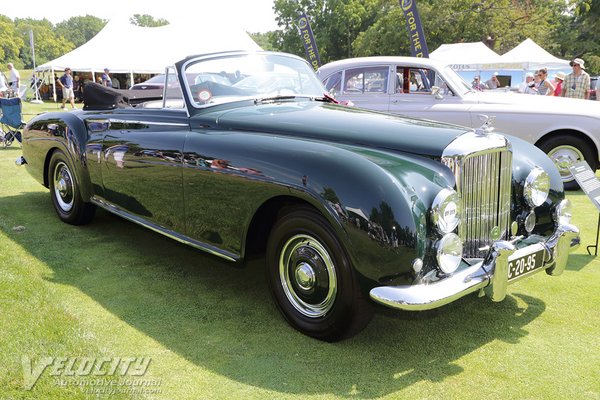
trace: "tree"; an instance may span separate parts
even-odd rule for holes
[[[274,38],[276,32],[272,31],[264,33],[257,32],[253,33],[249,33],[249,35],[263,50],[272,51],[276,50],[272,43],[276,41]]]
[[[303,55],[303,46],[294,23],[299,10],[310,10],[311,23],[323,62],[349,57],[375,55],[410,55],[410,48],[403,14],[398,0],[302,0],[298,2],[291,0],[276,0],[274,7],[278,24],[281,28],[272,37],[272,45],[276,48],[299,55]],[[552,49],[557,49],[552,40],[554,33],[562,30],[558,23],[564,23],[567,17],[565,0],[482,0],[475,2],[471,0],[412,0],[417,2],[429,49],[434,51],[440,44],[473,41],[482,41],[499,53],[507,51],[528,37],[544,45],[550,44]],[[599,2],[600,0],[578,0],[582,2]]]
[[[21,68],[24,64],[18,59],[20,49],[23,45],[23,38],[17,34],[13,21],[9,18],[3,15],[0,15],[0,58],[4,63],[9,62],[13,62],[16,68]]]
[[[66,21],[61,22],[56,25],[55,34],[63,37],[78,47],[87,42],[96,35],[99,31],[103,29],[107,22],[108,21],[93,16],[88,15],[84,16],[71,17]]]
[[[160,18],[156,19],[153,16],[145,14],[135,14],[130,18],[130,22],[134,25],[145,27],[157,27],[166,25],[170,24],[168,20]]]
[[[33,68],[32,54],[30,46],[29,35],[30,30],[33,31],[36,57],[36,66],[45,62],[58,57],[76,48],[75,44],[62,36],[55,33],[53,24],[46,19],[38,20],[27,18],[25,19],[16,19],[14,23],[17,38],[20,39],[19,56],[24,68]]]

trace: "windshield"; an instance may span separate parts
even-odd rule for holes
[[[451,86],[457,90],[457,94],[462,95],[471,91],[471,86],[459,75],[452,69],[447,65],[444,69],[444,76]]]
[[[195,106],[202,107],[247,99],[261,99],[284,96],[295,96],[322,97],[326,91],[311,67],[303,60],[293,56],[283,54],[263,53],[245,53],[243,54],[221,55],[214,58],[193,60],[185,66],[185,75],[194,76],[193,84],[188,85],[189,94]]]

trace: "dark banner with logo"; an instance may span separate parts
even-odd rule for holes
[[[297,20],[299,31],[304,44],[307,59],[314,69],[316,71],[321,65],[316,42],[314,38],[313,32],[309,23],[308,18],[303,11],[299,16]]]
[[[429,58],[428,48],[416,4],[416,0],[399,0],[400,5],[404,13],[411,46],[411,53],[413,57],[418,57]]]

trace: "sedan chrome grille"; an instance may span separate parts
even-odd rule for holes
[[[463,240],[463,257],[468,258],[483,258],[487,252],[487,246],[498,240],[507,238],[510,224],[510,207],[512,172],[512,153],[509,142],[505,140],[505,145],[482,149],[466,154],[454,154],[450,156],[444,155],[442,160],[452,171],[456,179],[457,191],[460,195],[462,200],[462,221],[459,227],[459,235]]]

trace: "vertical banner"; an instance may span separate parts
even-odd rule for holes
[[[429,58],[428,48],[416,4],[416,0],[399,0],[400,5],[404,13],[411,46],[411,56],[416,57]]]
[[[317,46],[308,18],[303,11],[299,16],[297,20],[300,35],[304,44],[307,59],[312,66],[315,71],[321,66],[321,64],[318,52]]]

